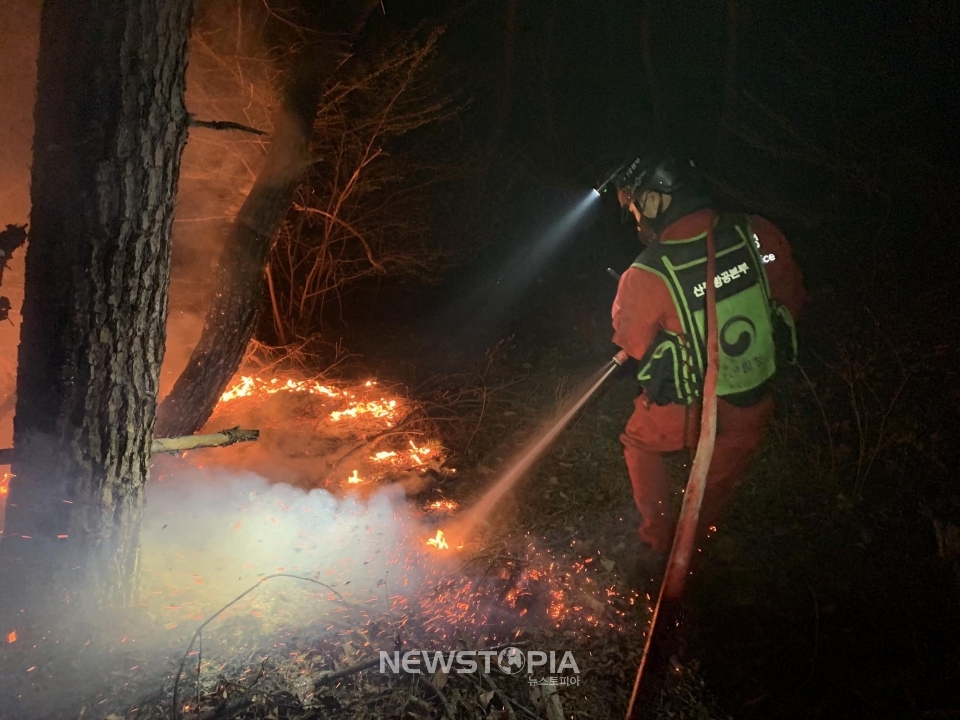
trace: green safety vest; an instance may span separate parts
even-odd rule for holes
[[[786,352],[795,354],[795,334],[789,313],[771,300],[763,262],[746,216],[738,213],[715,217],[715,289],[719,355],[717,395],[737,405],[748,405],[760,399],[777,368],[775,333],[787,333]],[[632,266],[657,275],[669,289],[683,328],[682,336],[662,329],[639,364],[638,379],[656,404],[678,403],[689,404],[701,397],[706,366],[706,231],[692,238],[663,241],[644,250]]]

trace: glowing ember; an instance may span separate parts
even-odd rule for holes
[[[424,509],[427,511],[436,511],[449,512],[457,510],[459,506],[456,502],[448,500],[438,500],[426,505]]]
[[[411,447],[411,451],[409,453],[411,461],[412,460],[418,465],[423,465],[425,461],[420,457],[430,454],[431,450],[429,447],[419,447],[411,440],[409,443]]]
[[[357,470],[353,470],[351,476],[347,480],[349,484],[358,484],[363,482],[363,479],[359,477]]]
[[[227,402],[235,399],[257,395],[264,396],[284,392],[315,394],[324,395],[328,397],[341,397],[341,392],[330,388],[315,381],[302,381],[278,378],[265,379],[249,376],[241,376],[239,382],[224,392],[221,398],[221,402]]]
[[[437,530],[436,536],[427,540],[426,544],[441,550],[449,549],[449,545],[442,530]]]
[[[396,457],[397,453],[394,451],[379,451],[369,459],[380,462]]]
[[[392,418],[397,407],[397,400],[386,400],[382,398],[378,401],[358,402],[353,403],[345,410],[331,412],[330,417],[333,421],[339,421],[344,418],[354,418],[364,414],[369,414],[373,417],[378,418]]]
[[[15,631],[11,631],[13,632],[8,633],[7,638],[8,643],[15,643],[17,640],[17,634]]]
[[[426,455],[430,453],[431,449],[425,446],[423,447],[419,447],[411,440],[409,443],[411,447],[413,452],[422,455]]]

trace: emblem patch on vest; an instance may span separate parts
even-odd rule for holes
[[[747,352],[756,336],[756,327],[753,321],[745,315],[737,315],[728,319],[723,325],[719,333],[719,344],[724,353],[731,357],[739,357]]]

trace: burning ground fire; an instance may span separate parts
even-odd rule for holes
[[[448,500],[438,500],[427,504],[424,508],[425,511],[430,512],[451,512],[456,511],[459,507],[458,503]]]
[[[428,471],[449,474],[454,470],[444,467],[445,451],[435,440],[419,440],[420,433],[396,431],[396,424],[416,409],[408,400],[389,394],[374,379],[348,387],[313,380],[242,375],[223,393],[210,426],[241,425],[261,428],[261,437],[257,449],[241,448],[235,454],[240,467],[257,471],[275,480],[310,486],[324,485],[332,480],[344,489],[354,488],[363,492],[398,479],[405,473],[421,474]],[[304,469],[298,480],[273,470],[297,463]],[[345,471],[330,478],[322,471],[323,466],[341,468],[344,463]],[[278,456],[266,459],[260,466],[248,462],[257,453]],[[354,455],[354,451],[369,443],[368,453]],[[342,455],[350,455],[349,463],[343,460]]]
[[[588,556],[574,543],[561,550],[546,550],[530,538],[498,539],[493,550],[461,545],[456,526],[459,504],[443,497],[414,506],[388,478],[395,472],[421,472],[441,465],[445,453],[438,442],[399,435],[401,442],[356,454],[358,466],[347,465],[337,479],[338,496],[324,489],[310,490],[268,480],[249,471],[213,467],[181,469],[149,485],[142,535],[142,590],[134,624],[112,627],[117,648],[138,648],[138,660],[126,671],[144,679],[149,667],[139,656],[176,655],[199,625],[229,604],[203,631],[203,671],[212,677],[237,658],[259,657],[282,648],[287,637],[315,637],[335,645],[356,637],[358,628],[380,625],[401,628],[406,642],[427,647],[453,647],[465,638],[476,644],[514,639],[520,627],[560,628],[568,638],[637,627],[650,600],[623,590],[605,559]],[[408,402],[383,394],[373,381],[348,390],[312,382],[243,378],[223,396],[217,417],[245,402],[261,405],[289,396],[307,403],[312,414],[303,425],[316,434],[337,427],[337,442],[376,435],[402,419]],[[361,643],[367,653],[385,643],[371,636]],[[371,407],[372,402],[385,411],[346,413],[351,407]],[[230,606],[231,602],[253,586],[257,589]],[[443,517],[443,530],[434,523]]]
[[[438,530],[435,536],[426,540],[426,545],[437,548],[439,550],[446,550],[450,548],[448,543],[442,530]]]
[[[369,451],[360,457],[364,464],[344,470],[339,488],[348,494],[339,499],[319,489],[307,492],[281,484],[270,485],[259,479],[254,489],[244,493],[229,481],[229,492],[216,491],[209,500],[178,502],[176,507],[209,508],[200,528],[166,529],[167,537],[188,537],[202,529],[201,538],[157,563],[144,559],[145,567],[156,567],[152,597],[165,600],[156,615],[168,629],[192,625],[224,599],[215,591],[229,578],[231,591],[252,578],[271,573],[306,574],[333,587],[302,591],[306,603],[332,602],[338,594],[362,607],[395,613],[417,611],[425,627],[446,636],[452,629],[483,628],[497,615],[536,618],[558,626],[572,621],[581,626],[616,627],[638,599],[620,597],[612,582],[607,586],[593,575],[592,560],[564,562],[530,546],[505,560],[500,556],[478,571],[479,581],[452,568],[484,562],[465,551],[462,542],[451,539],[451,529],[424,528],[424,519],[445,514],[454,525],[458,503],[443,498],[429,501],[415,511],[387,482],[390,472],[436,468],[444,459],[440,443],[402,437],[402,444]],[[218,415],[238,403],[263,403],[287,394],[308,400],[322,428],[351,422],[359,436],[378,434],[389,428],[406,411],[407,401],[386,395],[373,380],[348,389],[312,381],[244,376],[223,395]],[[265,621],[271,614],[256,603],[271,605],[271,590],[244,611],[248,620]],[[201,569],[201,558],[223,542],[223,546],[210,569]],[[371,487],[365,500],[351,499],[349,487]],[[177,512],[172,506],[163,514],[161,527],[168,527]],[[160,513],[163,503],[152,498],[147,506]],[[209,548],[201,554],[194,546]],[[223,528],[210,536],[213,527]],[[199,483],[197,493],[208,484]]]
[[[296,380],[288,378],[284,379],[275,377],[267,380],[258,377],[248,376],[241,376],[240,380],[222,394],[220,402],[225,403],[235,399],[246,397],[271,395],[281,392],[316,394],[332,397],[341,397],[341,392],[330,388],[315,381]],[[369,381],[364,386],[370,387],[376,383]]]
[[[361,388],[350,390],[335,389],[315,381],[301,380],[274,377],[267,379],[251,376],[241,376],[238,382],[223,393],[220,400],[221,405],[236,400],[246,398],[260,399],[280,393],[305,394],[338,399],[347,401],[347,407],[330,412],[330,419],[337,422],[345,418],[356,418],[363,415],[369,415],[374,418],[385,418],[385,426],[390,428],[398,406],[397,399],[356,400],[358,392],[375,388],[378,384],[372,380],[365,382]]]
[[[258,490],[240,502],[223,526],[232,538],[229,544],[231,555],[248,546],[244,571],[303,573],[327,565],[326,577],[334,589],[349,581],[351,594],[363,590],[362,605],[386,603],[390,612],[418,610],[426,627],[446,633],[452,628],[481,628],[503,612],[516,618],[534,616],[558,626],[572,621],[581,626],[616,627],[639,598],[621,596],[612,580],[606,586],[594,572],[600,565],[591,559],[565,561],[537,548],[533,542],[509,558],[500,557],[481,569],[479,580],[471,580],[468,573],[451,574],[451,560],[461,567],[483,562],[465,552],[463,543],[451,539],[449,530],[437,528],[426,530],[412,508],[395,495],[377,495],[353,505],[348,488],[370,485],[375,493],[389,491],[389,473],[437,468],[444,460],[444,449],[434,440],[416,440],[401,436],[403,442],[386,448],[374,448],[361,458],[362,464],[344,471],[341,489],[349,493],[340,501],[316,489],[299,501],[284,494],[302,492],[277,485]],[[348,388],[315,381],[243,376],[222,396],[218,414],[238,403],[263,403],[286,394],[308,400],[322,428],[350,424],[359,437],[376,435],[392,428],[408,409],[408,401],[385,394],[374,380]],[[322,503],[346,503],[355,524],[369,512],[378,519],[364,521],[362,534],[341,531],[335,540],[316,523],[318,512],[312,505]],[[169,625],[199,618],[202,601],[187,599],[164,607]],[[297,555],[285,558],[279,542],[271,561],[253,562],[265,545],[262,537],[284,536]],[[425,517],[448,515],[452,525],[459,507],[455,501],[440,498],[420,506]],[[208,579],[198,573],[182,583],[189,598],[203,593]],[[358,567],[379,569],[380,577],[356,578]],[[343,515],[335,513],[329,524],[339,528]],[[272,494],[285,495],[271,504],[265,500]],[[388,518],[382,502],[392,508]]]

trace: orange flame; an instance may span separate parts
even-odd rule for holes
[[[422,455],[430,454],[431,450],[428,446],[419,447],[411,440],[409,443],[414,453]]]
[[[17,640],[17,635],[16,631],[10,631],[12,632],[8,633],[7,638],[8,643],[15,643]]]
[[[9,488],[9,482],[13,475],[9,472],[4,472],[0,478],[0,497],[8,496]]]
[[[444,535],[443,531],[438,529],[435,537],[431,538],[426,541],[426,545],[434,547],[440,550],[444,550],[449,549],[449,545]]]
[[[232,387],[225,391],[221,397],[221,402],[228,402],[235,399],[257,395],[271,395],[281,392],[289,392],[315,394],[320,394],[330,397],[340,397],[341,393],[315,381],[299,381],[291,379],[273,378],[268,380],[257,377],[247,376],[241,376],[240,380]]]
[[[355,418],[360,415],[365,414],[369,414],[376,418],[392,418],[397,407],[397,400],[386,400],[381,397],[381,401],[356,402],[352,404],[346,409],[342,411],[331,411],[330,418],[336,422],[344,418]]]
[[[357,470],[353,470],[351,476],[347,479],[349,484],[358,484],[363,482],[363,479],[359,477]]]
[[[459,507],[456,502],[448,500],[438,500],[426,505],[424,509],[430,511],[454,511]]]

